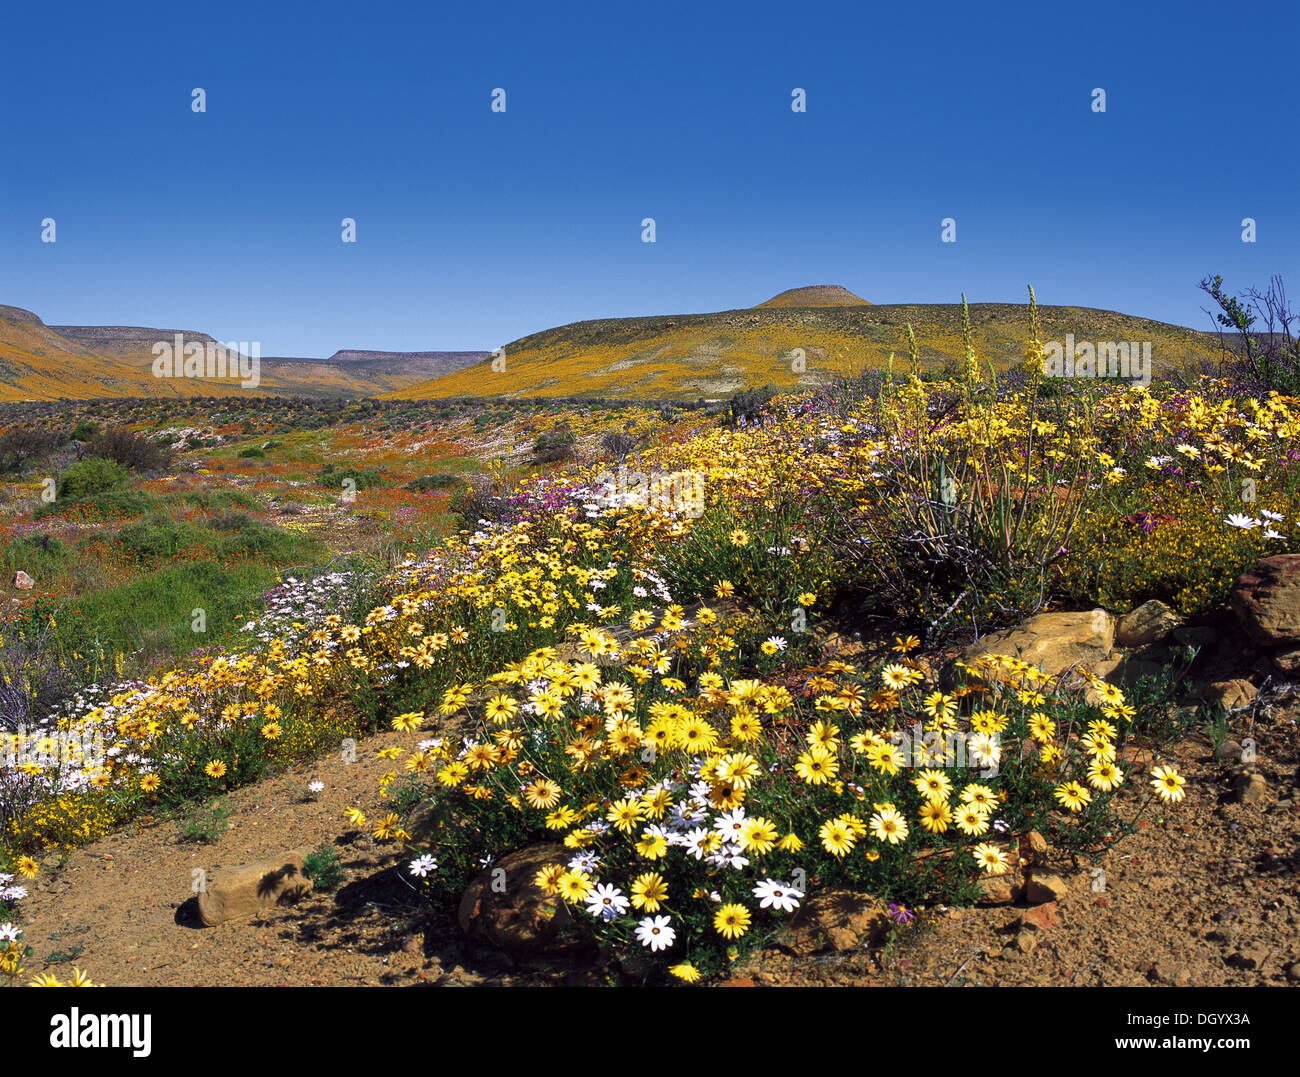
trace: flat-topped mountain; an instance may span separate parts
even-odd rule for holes
[[[365,397],[400,389],[439,377],[485,359],[489,352],[402,352],[344,349],[327,358],[259,356],[257,386],[244,386],[241,376],[192,378],[154,376],[155,344],[173,344],[178,334],[186,344],[198,343],[225,357],[228,370],[238,372],[240,355],[209,334],[199,331],[116,325],[111,326],[45,325],[37,314],[19,307],[0,305],[0,400],[183,396],[265,395]]]

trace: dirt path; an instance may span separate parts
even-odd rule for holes
[[[136,826],[75,852],[61,867],[48,857],[25,905],[30,975],[48,971],[65,977],[74,963],[107,985],[306,985],[602,983],[598,970],[519,965],[501,954],[467,950],[451,917],[431,913],[393,870],[403,860],[400,846],[378,843],[348,825],[343,809],[355,804],[375,818],[379,777],[393,765],[375,753],[393,744],[410,745],[410,735],[389,733],[364,741],[355,764],[329,758],[229,794],[230,829],[212,846],[181,843],[176,820]],[[1148,811],[1142,830],[1104,855],[1105,890],[1095,891],[1086,866],[1059,862],[1048,866],[1069,876],[1071,888],[1046,930],[1035,933],[1028,951],[1015,945],[1019,908],[1001,907],[927,912],[890,947],[798,957],[766,949],[736,971],[739,984],[1228,985],[1293,984],[1300,980],[1300,752],[1294,702],[1255,727],[1260,771],[1267,785],[1259,804],[1244,804],[1202,736],[1184,741],[1167,754],[1188,779],[1186,799],[1178,809]],[[254,920],[203,928],[177,919],[190,894],[194,869],[232,865],[327,842],[337,845],[348,876],[341,887]],[[315,778],[326,784],[317,801],[305,801],[306,784]],[[1128,796],[1145,789],[1146,770],[1130,775]]]

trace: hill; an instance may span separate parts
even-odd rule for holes
[[[187,343],[196,342],[224,356],[230,370],[239,370],[239,355],[208,334],[197,331],[128,326],[47,326],[34,312],[0,304],[0,401],[139,397],[224,396],[235,394],[360,398],[400,389],[434,379],[486,358],[488,352],[402,352],[340,350],[327,359],[299,357],[260,357],[258,385],[244,388],[241,376],[218,378],[158,378],[153,375],[156,342],[173,342],[178,334]]]
[[[788,307],[870,306],[870,303],[839,285],[814,285],[787,290],[764,302],[757,305],[755,309]]]
[[[815,386],[841,373],[885,367],[892,351],[897,369],[907,362],[906,325],[912,324],[922,361],[929,368],[957,367],[964,355],[959,304],[786,306],[775,304],[790,292],[757,307],[723,312],[583,321],[528,335],[506,346],[504,370],[493,371],[490,361],[387,395],[394,398],[430,399],[463,396],[617,396],[662,399],[722,398],[748,386],[768,383],[787,388]],[[1042,340],[1111,341],[1151,342],[1154,372],[1195,368],[1218,355],[1218,338],[1190,329],[1110,311],[1065,306],[1039,307]],[[1000,370],[1020,362],[1029,333],[1028,306],[1020,304],[979,303],[969,306],[977,356]],[[803,370],[795,358],[802,348]]]
[[[0,304],[0,400],[13,401],[37,399],[84,399],[132,396],[152,397],[181,395],[177,388],[113,354],[84,341],[63,336],[30,311]]]

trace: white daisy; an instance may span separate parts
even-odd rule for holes
[[[671,947],[675,941],[675,931],[670,925],[670,918],[666,916],[645,917],[637,926],[636,933],[639,943],[655,952]]]
[[[430,872],[436,870],[437,866],[436,858],[429,854],[425,854],[410,863],[410,874],[422,878],[427,877]]]
[[[588,899],[587,910],[592,916],[608,921],[616,919],[628,909],[630,902],[617,887],[609,884],[598,884]]]
[[[787,883],[771,879],[766,879],[751,890],[755,898],[760,899],[760,908],[774,908],[784,912],[791,912],[798,908],[799,900],[803,895],[802,891]]]
[[[1239,514],[1231,514],[1226,518],[1225,522],[1231,526],[1243,529],[1252,529],[1260,525],[1260,521],[1252,517]]]

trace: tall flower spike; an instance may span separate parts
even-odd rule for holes
[[[979,372],[972,341],[968,304],[964,292],[962,298],[962,323],[965,354],[965,380],[968,390],[973,389],[979,382]]]
[[[1044,372],[1044,348],[1040,337],[1035,295],[1033,287],[1029,284],[1030,308],[1030,339],[1027,344],[1025,354],[1025,371],[1032,376],[1041,376]]]

